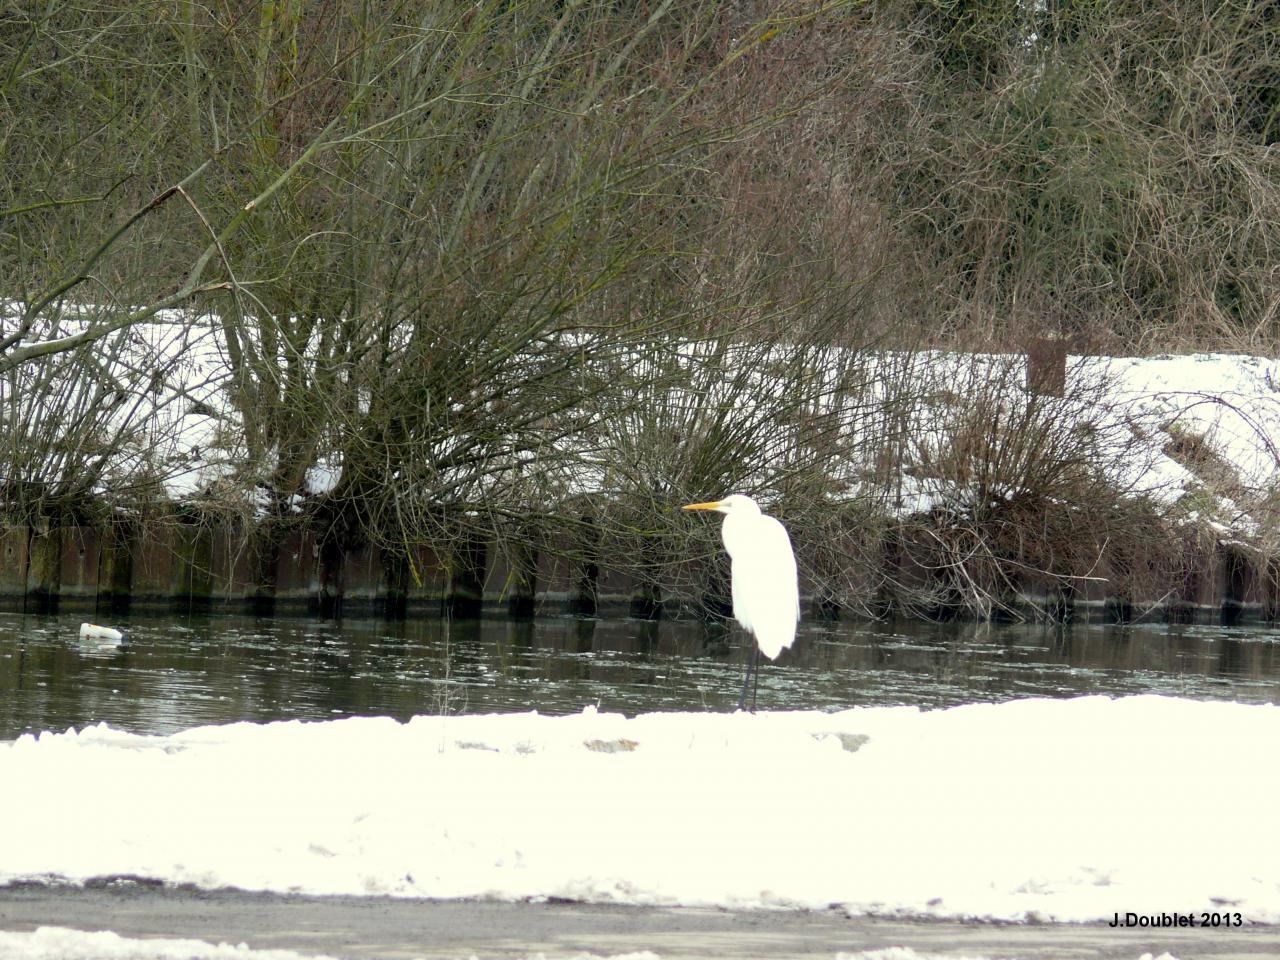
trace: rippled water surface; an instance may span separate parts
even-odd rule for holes
[[[325,621],[290,619],[137,617],[113,624],[128,629],[131,641],[122,648],[78,639],[79,616],[0,615],[0,739],[100,722],[137,732],[161,733],[205,723],[378,714],[404,718],[420,713],[573,712],[588,704],[628,713],[656,710],[726,710],[736,705],[744,658],[741,634],[717,624],[556,618],[525,622],[497,620]],[[1156,692],[1203,698],[1280,703],[1280,632],[1259,628],[966,625],[803,623],[795,648],[762,669],[758,705],[762,709],[904,704],[931,707],[1023,697]]]

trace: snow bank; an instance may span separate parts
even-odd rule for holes
[[[216,945],[193,939],[155,938],[140,939],[124,937],[110,931],[83,931],[61,927],[41,927],[33,932],[0,932],[0,958],[7,960],[334,960],[323,955],[301,954],[291,950],[254,950],[242,943],[234,946],[222,943]]]
[[[289,950],[254,950],[245,945],[210,944],[199,940],[158,938],[137,939],[124,937],[109,931],[86,932],[62,927],[42,927],[31,933],[0,933],[0,958],[7,960],[333,960],[327,956],[299,953]],[[907,947],[891,947],[872,951],[836,953],[835,960],[991,960],[986,956],[964,953],[919,952]],[[548,957],[541,953],[531,955],[528,960],[644,960],[661,960],[661,956],[648,950],[607,956],[582,952]],[[1178,960],[1166,952],[1156,959],[1148,952],[1137,960]]]
[[[834,960],[989,960],[989,957],[965,953],[940,953],[928,952],[922,953],[907,947],[890,947],[885,949],[855,953],[839,952]],[[1162,953],[1158,958],[1149,953],[1144,953],[1137,960],[1179,960],[1168,953]]]
[[[126,734],[103,725],[0,744],[0,819],[23,827],[6,835],[0,855],[0,879],[134,875],[213,887],[433,897],[566,898],[634,903],[823,908],[837,902],[856,912],[1108,921],[1115,912],[1239,911],[1252,920],[1280,922],[1280,832],[1258,828],[1254,817],[1280,792],[1280,707],[1141,696],[1121,699],[1025,700],[924,712],[908,707],[746,714],[573,715],[421,716],[403,725],[387,718],[206,726],[163,737]]]
[[[234,946],[222,943],[216,945],[192,939],[152,938],[141,939],[124,937],[110,931],[87,932],[63,927],[41,927],[30,933],[0,933],[0,957],[4,960],[334,960],[329,956],[276,949],[255,950],[242,943]],[[583,953],[573,954],[571,960],[661,960],[657,954],[646,951],[604,957]],[[857,954],[855,960],[932,960],[933,955],[921,955],[909,950],[901,956],[880,951],[873,954]],[[528,960],[545,960],[542,954],[535,954]],[[949,957],[944,960],[960,960]]]

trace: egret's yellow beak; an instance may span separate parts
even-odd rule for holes
[[[690,504],[683,506],[681,510],[717,510],[721,504],[721,501],[716,501],[712,502],[706,502]]]

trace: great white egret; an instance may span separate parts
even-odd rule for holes
[[[750,656],[738,707],[744,709],[748,684],[753,670],[758,674],[760,652],[772,660],[793,643],[800,614],[797,569],[789,535],[780,521],[762,513],[757,503],[748,496],[734,494],[720,500],[686,505],[681,509],[714,511],[724,514],[722,537],[731,561],[731,597],[734,617],[756,641]]]

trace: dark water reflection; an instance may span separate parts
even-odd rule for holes
[[[204,723],[381,714],[404,718],[418,713],[519,711],[574,712],[589,704],[620,711],[729,709],[735,704],[744,654],[737,631],[687,622],[600,621],[575,619],[383,622],[232,618],[137,618],[127,624],[133,641],[119,650],[78,640],[79,616],[44,617],[0,613],[0,738],[103,721],[136,732],[162,733]],[[1280,632],[1256,628],[1077,626],[1069,630],[1023,625],[804,624],[795,648],[761,673],[760,708],[839,708],[854,705],[909,704],[930,707],[1022,697],[1157,692],[1205,699],[1280,702]]]

